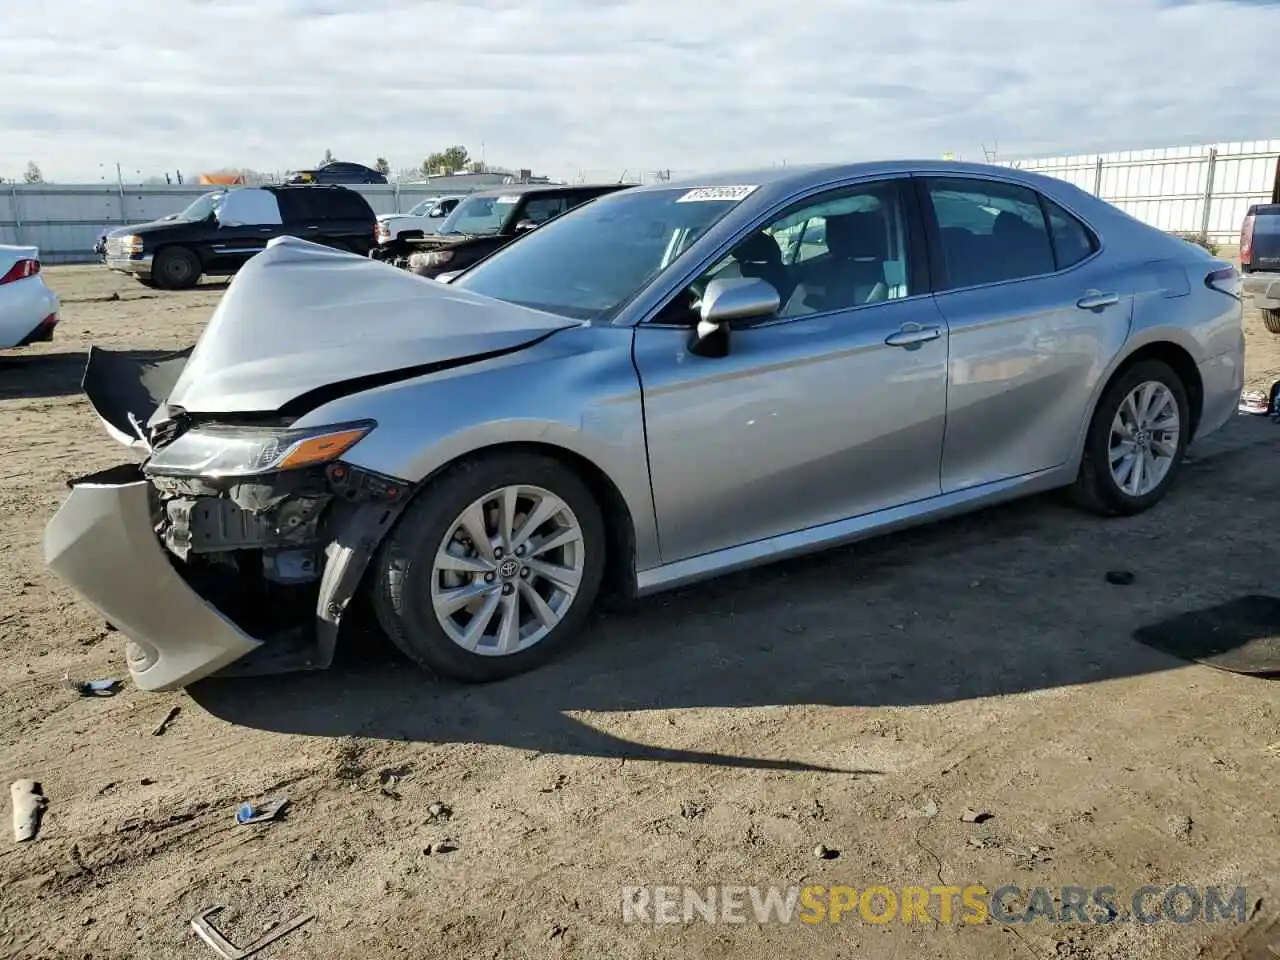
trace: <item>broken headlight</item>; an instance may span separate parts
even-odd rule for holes
[[[340,457],[371,431],[375,425],[371,420],[309,428],[279,428],[217,425],[213,424],[190,428],[152,455],[146,466],[147,472],[158,475],[211,477],[246,477],[325,464]]]

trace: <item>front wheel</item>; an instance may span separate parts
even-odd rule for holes
[[[421,493],[381,548],[372,597],[379,621],[393,642],[413,660],[435,674],[466,682],[486,682],[522,673],[550,659],[578,635],[600,588],[605,558],[605,533],[601,511],[589,489],[574,472],[550,457],[521,453],[481,457],[455,464]]]
[[[174,246],[164,248],[156,254],[152,267],[152,278],[160,287],[170,290],[186,289],[195,286],[200,279],[201,271],[200,262],[193,252],[184,247]]]
[[[1145,360],[1128,369],[1107,388],[1094,412],[1078,477],[1072,491],[1077,502],[1093,511],[1107,515],[1132,515],[1150,508],[1165,495],[1181,462],[1191,431],[1190,409],[1184,385],[1176,372],[1161,360]]]
[[[1280,309],[1262,309],[1261,312],[1263,323],[1266,329],[1273,334],[1280,334]]]

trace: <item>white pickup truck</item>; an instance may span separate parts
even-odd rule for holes
[[[432,197],[425,199],[406,212],[378,215],[376,227],[376,241],[379,249],[373,255],[379,259],[392,259],[403,254],[398,249],[402,240],[426,236],[436,233],[442,223],[463,197],[458,195]]]

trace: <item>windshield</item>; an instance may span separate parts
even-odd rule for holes
[[[207,219],[215,210],[224,195],[225,191],[216,191],[201,196],[181,212],[175,216],[176,220],[188,222],[198,222]]]
[[[438,231],[440,235],[457,234],[480,235],[493,235],[498,233],[511,211],[519,201],[519,196],[471,196],[461,202],[442,223]]]
[[[680,188],[649,191],[621,191],[595,200],[565,214],[505,248],[456,279],[453,284],[487,296],[578,319],[604,319],[618,309],[687,249],[696,239],[740,201],[736,198],[689,201],[692,192]]]

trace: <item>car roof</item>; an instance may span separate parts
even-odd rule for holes
[[[1280,204],[1255,204],[1249,208],[1248,215],[1259,216],[1267,216],[1280,215]]]
[[[606,184],[512,184],[483,189],[463,196],[475,196],[486,197],[520,195],[531,193],[540,193],[574,191],[598,189],[603,191],[621,189],[634,185],[614,183]]]
[[[1043,175],[1013,167],[945,160],[923,160],[902,159],[896,160],[776,166],[722,171],[651,183],[634,189],[644,191],[675,189],[687,190],[701,187],[740,186],[770,187],[782,192],[801,190],[833,181],[879,175],[910,173],[929,173],[941,176],[952,174],[968,174],[1016,180],[1031,185],[1041,184],[1045,179]]]

